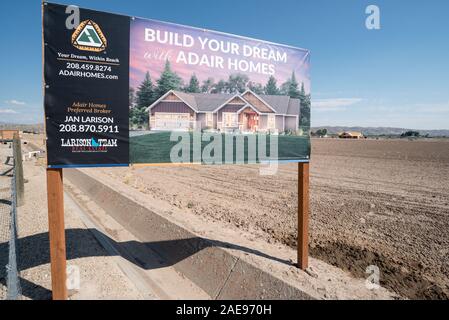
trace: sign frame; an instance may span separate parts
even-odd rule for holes
[[[66,282],[67,278],[66,246],[64,214],[63,168],[67,168],[67,166],[50,166],[46,167],[49,229],[50,248],[52,293],[53,300],[66,300],[68,297]],[[298,226],[297,237],[298,241],[297,246],[297,267],[304,271],[308,268],[309,244],[309,160],[305,161],[294,161],[298,163]],[[45,80],[45,44],[44,40],[45,14],[45,7],[50,3],[42,2],[42,38],[43,90],[44,94],[47,87]]]

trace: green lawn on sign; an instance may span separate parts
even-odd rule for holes
[[[170,154],[173,147],[178,144],[180,140],[176,141],[170,141],[171,132],[155,132],[148,134],[130,138],[130,163],[171,163]],[[297,136],[278,135],[278,156],[273,160],[308,160],[310,152],[310,141],[309,137]],[[222,161],[225,162],[225,137],[233,137],[233,155],[234,153],[233,163],[248,163],[248,139],[254,139],[257,157],[255,161],[259,162],[267,159],[263,157],[259,157],[259,149],[258,147],[260,135],[222,134],[211,134],[217,136],[221,135],[222,141]],[[242,141],[238,138],[244,138],[244,161],[238,161],[236,157],[236,141]],[[193,133],[182,133],[189,137],[190,145],[190,162],[192,162],[193,156]],[[270,156],[270,136],[266,136],[266,155]],[[201,141],[201,155],[206,146],[212,142],[210,141]]]

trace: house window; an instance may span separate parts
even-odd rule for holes
[[[213,113],[206,113],[206,126],[209,127],[213,127]]]
[[[275,129],[275,115],[268,115],[268,121],[267,125],[268,129]]]
[[[224,112],[223,115],[223,126],[226,127],[237,127],[238,125],[238,117],[237,113],[228,113]]]

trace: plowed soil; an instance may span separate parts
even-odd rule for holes
[[[331,139],[312,140],[311,183],[311,216],[310,225],[311,255],[348,271],[358,277],[366,278],[366,267],[373,265],[379,267],[381,284],[404,297],[427,299],[449,299],[449,140],[367,140],[355,141]],[[296,247],[297,189],[297,164],[281,165],[275,176],[260,176],[258,166],[201,166],[124,168],[120,169],[101,169],[102,172],[133,187],[138,191],[162,200],[168,205],[179,207],[211,220],[218,220],[226,223],[231,228],[237,228],[268,242],[279,242],[292,247]]]

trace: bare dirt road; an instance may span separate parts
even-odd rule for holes
[[[80,217],[78,213],[79,209],[65,198],[65,220],[67,247],[69,299],[74,300],[107,299],[155,299],[151,292],[142,293],[124,273],[121,267],[117,262],[120,258],[113,255],[103,248]],[[17,242],[17,261],[22,295],[20,299],[46,300],[51,298],[51,281],[48,230],[47,205],[45,171],[42,163],[44,159],[27,159],[23,162],[25,185],[24,205],[17,208],[18,237]],[[2,179],[1,174],[12,166],[6,166],[2,163],[0,168],[0,300],[5,297],[6,289],[5,284],[5,266],[8,261],[8,243],[10,234],[5,232],[5,227],[9,228],[10,220],[5,218],[5,212],[1,210],[2,200]],[[0,144],[0,161],[5,161],[6,156],[12,155],[12,150]],[[22,145],[22,151],[25,157],[28,150],[27,146]],[[21,140],[30,141],[32,136],[24,135]]]
[[[449,141],[366,140],[362,141],[346,141],[330,139],[313,140],[313,156],[311,164],[311,255],[346,270],[359,277],[366,277],[366,267],[373,265],[379,268],[381,284],[405,297],[414,298],[449,298],[449,172]],[[162,200],[168,206],[178,207],[209,219],[224,222],[231,228],[242,230],[267,242],[280,242],[292,247],[296,247],[297,169],[295,164],[281,165],[276,176],[260,176],[258,166],[209,166],[102,169],[101,173],[125,183],[140,192]]]
[[[11,160],[7,161],[8,157],[12,156],[12,148],[11,150],[7,144],[0,143],[0,300],[4,300],[8,297],[7,286],[7,279],[8,273],[6,267],[9,262],[9,243],[11,236],[10,228],[11,224],[11,198],[12,194],[11,185],[11,176],[12,162]]]

